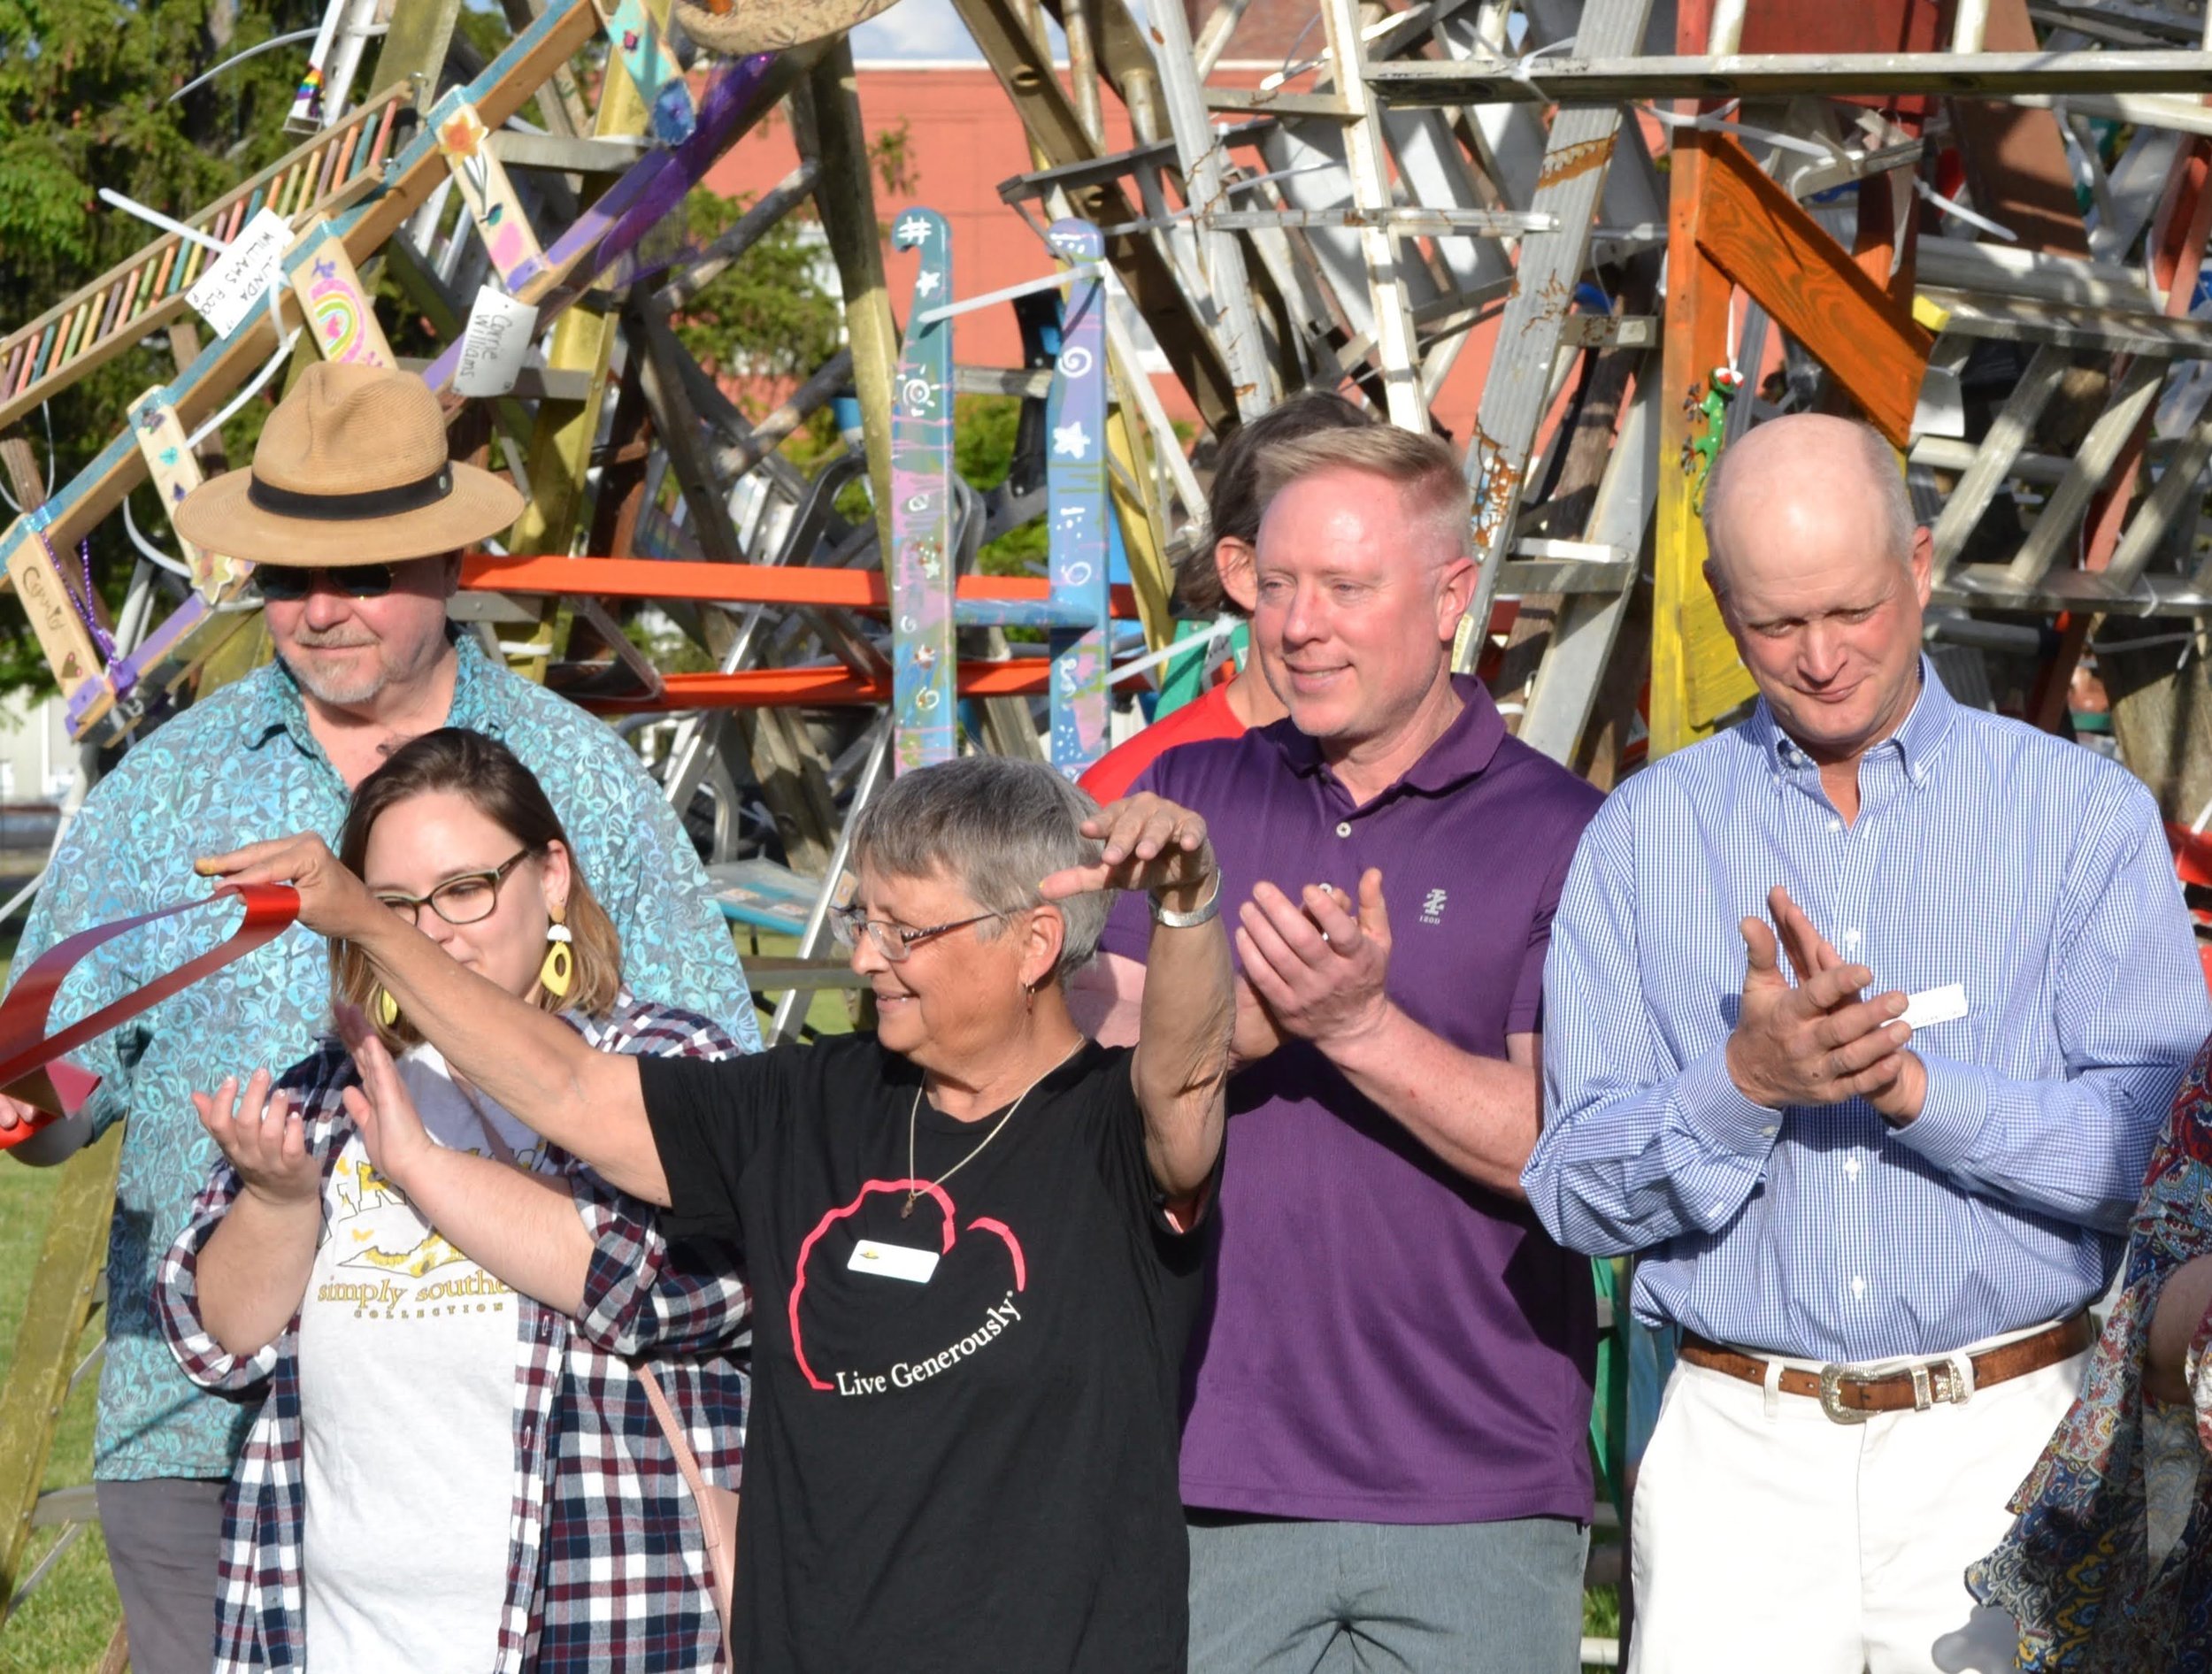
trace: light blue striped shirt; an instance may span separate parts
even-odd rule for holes
[[[1732,1344],[1824,1361],[1930,1355],[2078,1310],[2107,1285],[2166,1108],[2212,1021],[2207,990],[2154,799],[2127,772],[2080,747],[1954,702],[1924,659],[1922,694],[1903,726],[1862,761],[1858,818],[1847,825],[1823,791],[1817,767],[1779,730],[1763,703],[1737,728],[1655,764],[1617,790],[1586,831],[1556,911],[1545,980],[1545,1128],[1523,1178],[1534,1209],[1556,1240],[1593,1256],[1643,1250],[1632,1296],[1638,1316]],[[1921,1030],[1911,1043],[1929,1071],[1924,1113],[1895,1130],[1863,1102],[1771,1110],[1751,1102],[1730,1080],[1723,1052],[1739,1008],[1746,957],[1738,926],[1780,882],[1846,959],[1870,966],[1877,991],[1965,985],[1968,1014]]]

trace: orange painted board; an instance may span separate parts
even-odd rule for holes
[[[887,587],[880,572],[647,559],[469,554],[464,559],[460,586],[472,590],[743,603],[826,606],[881,612],[888,610]],[[956,597],[969,601],[1044,602],[1050,595],[1045,578],[967,575],[958,579]],[[1112,613],[1117,619],[1138,619],[1134,594],[1126,585],[1112,589]]]
[[[1695,235],[1699,246],[1718,268],[1760,303],[1772,319],[1822,363],[1894,446],[1906,447],[1933,337],[1911,317],[1909,306],[1880,286],[1734,141],[1720,134],[1683,134],[1702,153],[1705,163]],[[1675,167],[1692,146],[1678,142]]]
[[[891,695],[889,681],[865,679],[840,665],[821,668],[746,670],[732,673],[671,674],[664,677],[664,690],[650,700],[583,699],[583,707],[600,712],[649,712],[703,709],[888,704]],[[1046,658],[1019,658],[1001,662],[963,662],[958,668],[957,690],[966,697],[1042,695],[1048,689],[1052,663]],[[1146,685],[1148,677],[1140,672],[1116,683],[1132,687]]]

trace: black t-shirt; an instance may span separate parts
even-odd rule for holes
[[[1187,1549],[1177,1478],[1179,1370],[1202,1285],[1196,1239],[1176,1235],[1158,1209],[1126,1052],[1087,1045],[1032,1091],[995,1139],[902,1217],[908,1197],[908,1127],[920,1071],[865,1034],[726,1060],[640,1059],[644,1100],[673,1198],[669,1232],[741,1240],[755,1294],[754,1386],[740,1520],[735,1643],[742,1669],[850,1674],[874,1669],[1181,1674],[1187,1661]],[[923,1100],[916,1123],[914,1179],[932,1183],[976,1150],[996,1120],[954,1122]]]

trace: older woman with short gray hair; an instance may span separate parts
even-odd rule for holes
[[[289,881],[302,891],[303,922],[365,952],[398,1005],[453,1065],[500,1104],[618,1186],[661,1205],[668,1236],[741,1246],[755,1294],[754,1399],[747,1441],[733,1639],[738,1669],[841,1670],[877,1665],[1180,1673],[1186,1659],[1186,1540],[1177,1483],[1179,1368],[1202,1285],[1194,1224],[1209,1196],[1221,1150],[1233,998],[1213,855],[1199,817],[1149,795],[1102,809],[1042,766],[977,756],[909,772],[879,795],[854,829],[855,895],[840,919],[877,1006],[878,1030],[721,1062],[607,1056],[462,967],[376,902],[311,836],[259,845],[201,864],[240,881]],[[1114,889],[1149,891],[1153,921],[1139,1047],[1101,1048],[1070,1020],[1064,982],[1091,956]],[[342,1020],[367,1090],[357,1117],[369,1128],[411,1124],[405,1093],[365,1021]]]

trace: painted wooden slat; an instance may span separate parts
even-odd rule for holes
[[[1825,367],[1895,447],[1906,447],[1933,337],[1911,316],[1909,305],[1875,283],[1826,231],[1731,137],[1691,132],[1678,136],[1677,155],[1692,143],[1704,153],[1707,196],[1696,234],[1705,253]]]
[[[291,289],[299,302],[316,347],[325,360],[391,368],[397,364],[377,319],[373,303],[339,234],[327,220],[319,219],[300,240],[301,261],[287,263]]]
[[[1077,631],[1057,629],[1049,636],[1055,666],[1049,705],[1050,763],[1071,779],[1078,777],[1106,750],[1109,718],[1110,602],[1109,512],[1106,481],[1106,357],[1103,286],[1096,265],[1102,259],[1103,242],[1096,228],[1087,222],[1065,219],[1051,225],[1047,241],[1055,254],[1072,263],[1091,264],[1088,274],[1072,280],[1063,306],[1060,346],[1047,406],[1047,443],[1048,564],[1053,604],[1087,612],[1093,625]]]
[[[892,434],[893,547],[891,571],[896,772],[950,759],[956,749],[955,646],[952,615],[954,554],[952,318],[914,325],[916,315],[952,297],[953,278],[949,226],[935,211],[917,207],[900,214],[893,232],[896,247],[918,252],[909,312],[909,326],[897,374]]]

